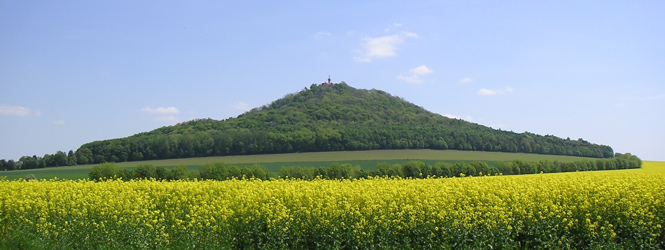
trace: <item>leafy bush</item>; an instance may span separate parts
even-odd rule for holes
[[[121,177],[120,172],[120,170],[116,164],[111,162],[107,162],[97,166],[94,166],[91,171],[88,175],[91,180],[104,180],[115,179]]]

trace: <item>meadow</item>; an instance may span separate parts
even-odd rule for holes
[[[604,249],[663,248],[665,231],[665,162],[644,162],[642,169],[503,176],[423,179],[373,178],[357,180],[277,180],[183,181],[163,182],[151,180],[94,182],[85,180],[0,181],[0,249],[46,248],[69,249],[75,248],[158,249],[307,249],[315,248],[334,249],[378,248],[383,249],[411,249],[544,248],[551,249],[589,248]]]
[[[260,164],[270,171],[276,173],[283,167],[299,166],[304,167],[321,167],[328,166],[334,163],[356,165],[366,170],[375,170],[378,163],[399,164],[414,160],[418,160],[430,164],[437,162],[482,161],[493,162],[519,160],[526,162],[544,160],[567,162],[578,161],[582,159],[595,159],[582,157],[517,153],[470,151],[446,150],[424,150],[381,150],[359,151],[320,152],[259,155],[250,155],[175,159],[147,161],[125,162],[116,163],[121,168],[134,168],[140,165],[151,165],[158,167],[173,168],[180,165],[185,165],[191,171],[204,164],[222,162],[230,165],[245,166]],[[54,178],[74,180],[88,178],[88,174],[94,165],[81,165],[79,166],[68,166],[37,169],[19,170],[0,172],[0,177],[4,176],[9,180],[19,179],[31,175],[38,179],[49,179]]]

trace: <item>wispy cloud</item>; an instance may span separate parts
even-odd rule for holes
[[[399,79],[408,83],[416,84],[420,84],[424,82],[423,78],[422,80],[418,75],[404,76],[400,75],[396,78]]]
[[[508,126],[505,124],[493,124],[489,126],[493,128],[496,129],[504,129]]]
[[[513,92],[513,89],[509,87],[508,87],[504,89],[493,90],[491,89],[487,89],[483,88],[478,91],[478,95],[484,96],[499,95]]]
[[[239,102],[232,107],[234,108],[241,111],[246,111],[250,110],[249,105],[243,102]]]
[[[160,115],[154,118],[155,121],[164,122],[170,124],[174,124],[179,122],[180,120],[175,116],[173,115],[181,113],[180,112],[177,108],[173,107],[159,107],[155,108],[147,107],[140,109],[144,112],[152,114],[155,114]]]
[[[645,98],[648,100],[661,99],[665,99],[665,95],[658,95],[656,96],[651,96]]]
[[[665,99],[665,95],[654,95],[652,96],[626,96],[619,99],[620,101],[619,103],[615,104],[615,106],[622,107],[632,103],[649,101],[656,100]]]
[[[422,65],[410,70],[412,74],[408,76],[399,75],[397,78],[406,82],[414,84],[420,84],[424,82],[424,80],[420,77],[424,75],[431,74],[433,71],[431,69],[424,65]]]
[[[173,107],[159,107],[157,108],[145,107],[141,109],[141,110],[148,113],[161,114],[178,114],[179,112],[179,110],[177,108]]]
[[[397,55],[398,46],[402,44],[406,38],[418,38],[418,34],[406,32],[401,32],[400,34],[396,34],[387,36],[375,37],[366,37],[361,39],[361,45],[364,49],[355,51],[360,55],[355,57],[355,60],[359,62],[371,62],[373,59],[378,58],[393,57]]]
[[[324,39],[332,36],[332,34],[326,31],[320,31],[318,32],[313,35],[315,37],[313,38],[320,39]]]
[[[474,120],[473,117],[466,115],[468,116],[463,117],[455,115],[449,114],[445,114],[442,116],[445,116],[452,119],[459,119],[468,121],[472,121]]]
[[[471,83],[473,82],[472,78],[464,78],[458,81],[460,82],[458,83],[462,84],[466,84]]]
[[[400,28],[404,25],[400,23],[393,23],[393,24],[388,26],[388,27],[384,29],[385,32],[389,32],[394,28]]]
[[[41,112],[37,111],[33,111],[29,108],[18,106],[0,105],[0,115],[7,116],[30,116],[28,115],[40,116]]]
[[[415,68],[411,70],[411,72],[417,75],[424,75],[432,73],[433,71],[426,66],[425,65],[421,65],[421,66]]]
[[[170,124],[174,124],[179,122],[179,119],[176,117],[172,115],[167,115],[169,116],[160,116],[155,118],[156,121],[165,122]]]
[[[58,120],[51,122],[55,125],[64,125],[65,123],[65,121],[63,120]]]

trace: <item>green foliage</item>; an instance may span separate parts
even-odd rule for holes
[[[104,163],[100,165],[93,167],[91,171],[90,171],[88,175],[91,180],[103,180],[116,179],[123,176],[120,175],[121,172],[116,163]]]
[[[146,179],[157,178],[157,169],[152,165],[146,164],[144,165],[139,165],[134,171],[134,178],[137,179]],[[163,173],[165,171],[159,171]]]
[[[185,165],[180,165],[173,169],[171,169],[171,177],[175,180],[182,180],[189,179],[191,175],[190,174]]]
[[[270,173],[264,167],[257,164],[251,167],[243,166],[244,167],[232,166],[228,166],[223,163],[217,163],[213,164],[205,164],[200,166],[198,175],[201,179],[208,180],[218,180],[241,179],[248,179],[253,178],[257,179],[266,180],[271,177]],[[186,168],[183,170],[186,171]]]

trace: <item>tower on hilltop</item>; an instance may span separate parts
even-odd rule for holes
[[[330,76],[329,74],[329,78],[328,76],[327,82],[321,83],[320,86],[331,86],[335,84],[331,82]]]

